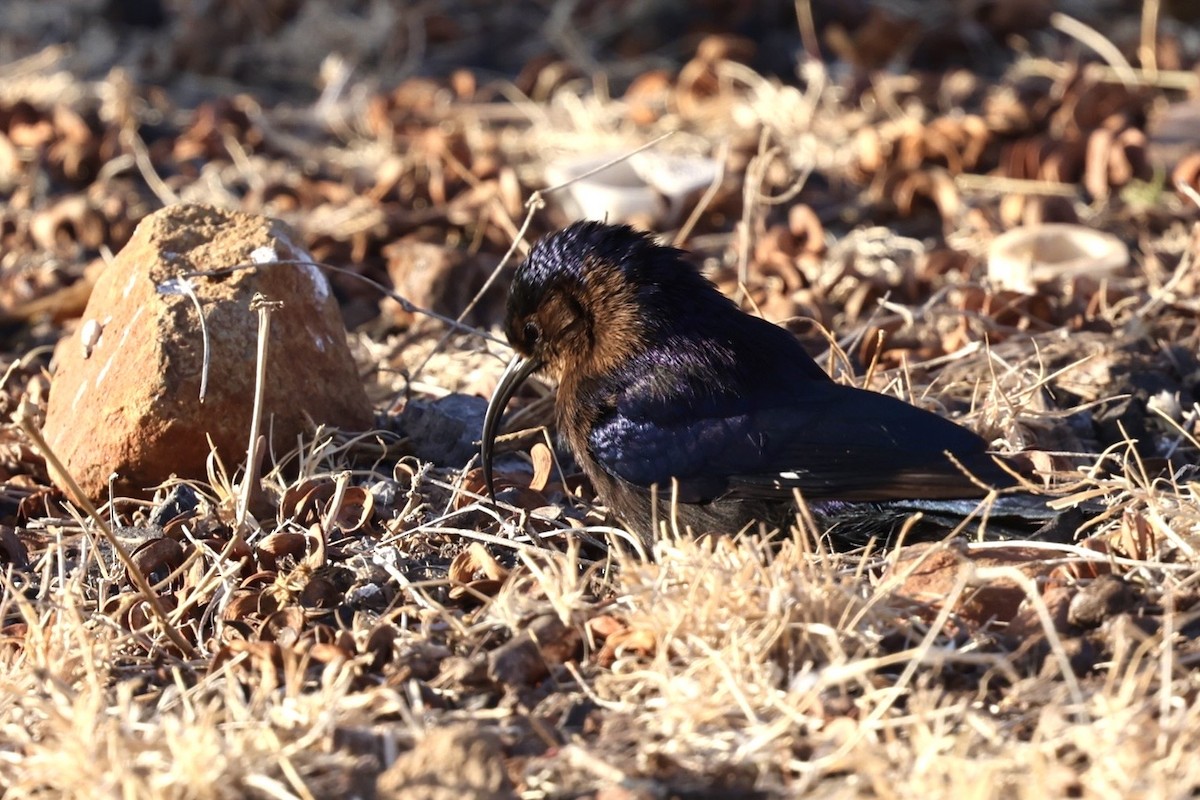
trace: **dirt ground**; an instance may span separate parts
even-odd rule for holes
[[[1200,582],[1199,405],[1200,37],[1194,3],[983,0],[952,2],[483,2],[351,0],[6,0],[0,9],[0,782],[6,797],[589,797],[1190,797],[1200,790]],[[500,504],[487,503],[474,449],[482,408],[510,354],[501,329],[505,285],[527,244],[596,204],[609,211],[638,195],[627,219],[692,252],[708,276],[747,310],[788,326],[837,379],[895,395],[952,417],[1028,463],[1039,485],[1105,509],[1066,543],[981,541],[970,534],[935,543],[834,554],[814,530],[662,538],[648,551],[604,514],[565,449],[552,447],[552,386],[533,386],[513,401],[501,445]],[[146,496],[101,497],[96,516],[52,481],[39,431],[54,389],[55,343],[84,332],[91,288],[146,215],[181,202],[240,210],[284,221],[331,282],[375,419],[373,431],[328,430],[292,453],[274,452],[257,482],[190,464]],[[1067,223],[1107,234],[1112,262],[999,265],[1000,234],[1039,223]],[[603,196],[589,179],[563,186],[570,165],[598,157],[622,160],[631,188]]]

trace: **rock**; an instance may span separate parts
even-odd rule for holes
[[[415,399],[408,400],[402,415],[402,426],[410,441],[413,453],[420,459],[447,466],[461,466],[479,452],[479,438],[486,411],[487,401],[480,397],[461,394],[452,394],[430,401]]]
[[[1200,100],[1192,98],[1156,108],[1147,121],[1147,157],[1150,165],[1169,174],[1177,164],[1200,149]]]
[[[579,631],[573,627],[565,625],[555,614],[547,614],[536,618],[527,629],[516,635],[509,641],[490,652],[488,656],[488,676],[497,683],[509,686],[533,686],[550,674],[550,668],[576,658],[582,641]]]
[[[1009,624],[1007,632],[1008,636],[1017,642],[1042,645],[1046,635],[1045,625],[1034,604],[1030,602],[1024,602]],[[1075,594],[1075,587],[1051,586],[1043,593],[1042,598],[1049,616],[1051,624],[1056,632],[1062,634],[1070,632],[1069,609],[1071,601]]]
[[[1085,629],[1098,627],[1107,620],[1131,608],[1134,598],[1134,594],[1129,585],[1120,577],[1113,575],[1101,575],[1086,585],[1071,599],[1068,610],[1068,620],[1072,624]]]
[[[389,277],[395,292],[414,306],[450,317],[455,317],[464,310],[478,291],[482,288],[496,264],[479,255],[471,255],[464,250],[404,237],[383,248]],[[469,324],[481,324],[501,315],[505,295],[501,288],[505,282],[497,281],[465,321]],[[393,298],[385,297],[380,304],[381,313],[401,327],[411,326],[418,318]]]
[[[412,750],[402,755],[377,779],[378,798],[403,798],[414,800],[493,800],[516,797],[505,768],[501,743],[496,735],[475,725],[462,724],[431,730]]]
[[[980,550],[963,550],[941,549],[927,555],[928,550],[941,546],[934,543],[919,543],[904,547],[892,571],[905,578],[897,593],[936,607],[941,605],[956,585],[962,572],[979,568],[1014,567],[1034,578],[1048,574],[1054,566],[1047,561],[1045,549],[1016,545]],[[994,580],[985,585],[968,585],[959,598],[955,611],[963,619],[980,624],[990,621],[1008,622],[1013,619],[1026,596],[1022,588],[1011,580]],[[918,564],[917,559],[928,555]]]
[[[630,222],[643,221],[654,224],[673,224],[680,219],[689,202],[710,185],[720,172],[720,166],[714,159],[643,151],[621,161],[617,153],[581,156],[551,163],[546,168],[546,182],[552,186],[567,184],[556,196],[569,216],[614,222]]]
[[[228,470],[244,462],[254,398],[258,318],[249,303],[256,292],[284,305],[272,314],[261,431],[272,436],[273,453],[283,455],[317,422],[358,431],[372,424],[372,410],[347,347],[341,315],[324,276],[316,267],[268,262],[310,259],[283,224],[258,216],[195,205],[175,205],[144,218],[128,244],[98,278],[77,332],[59,341],[45,427],[47,442],[91,499],[106,498],[111,474],[120,494],[142,495],[172,475],[203,479],[210,439]],[[179,287],[186,273],[255,263],[259,266],[217,276],[187,279],[202,307],[211,350],[206,398],[200,403],[203,350],[201,326],[195,303]]]

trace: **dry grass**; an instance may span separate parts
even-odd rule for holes
[[[329,261],[383,281],[386,243],[413,233],[497,261],[518,251],[522,232],[539,233],[562,221],[551,190],[548,209],[521,205],[556,156],[632,150],[665,133],[663,151],[724,157],[725,179],[697,201],[686,241],[722,288],[774,319],[790,319],[836,376],[958,418],[1005,450],[1042,449],[1039,478],[1108,508],[1071,546],[1029,542],[1019,565],[986,562],[993,544],[946,541],[927,550],[831,554],[805,525],[779,535],[662,539],[646,554],[573,487],[572,465],[556,462],[547,485],[528,486],[550,400],[532,400],[513,414],[503,504],[484,503],[470,464],[434,464],[415,455],[404,422],[355,438],[324,432],[264,476],[262,491],[279,516],[241,520],[235,465],[213,466],[195,512],[171,531],[187,549],[185,563],[148,575],[190,657],[166,634],[86,515],[47,490],[44,463],[14,423],[3,426],[4,501],[29,564],[6,549],[0,608],[0,783],[6,797],[374,797],[378,775],[401,756],[399,797],[481,797],[489,764],[520,797],[1095,797],[1186,797],[1200,791],[1200,580],[1200,484],[1197,479],[1195,207],[1169,191],[1144,204],[1085,196],[1075,181],[1008,175],[1031,205],[1052,186],[1081,221],[1121,233],[1134,247],[1134,266],[1112,281],[1049,286],[1036,299],[993,291],[981,260],[993,235],[1012,224],[1005,197],[967,163],[953,179],[978,185],[952,203],[939,179],[963,153],[910,156],[937,118],[947,97],[988,120],[995,171],[1002,148],[1079,122],[1054,108],[1023,130],[1005,128],[1029,74],[1067,73],[1062,51],[1019,60],[998,81],[871,74],[871,89],[805,64],[802,89],[728,59],[711,64],[692,95],[679,86],[650,120],[636,120],[601,80],[546,78],[524,94],[500,80],[469,102],[411,84],[422,113],[395,110],[385,136],[367,101],[392,102],[367,80],[296,110],[249,105],[248,119],[185,181],[169,155],[121,152],[106,169],[138,183],[130,219],[147,211],[153,189],[284,217]],[[457,306],[401,330],[364,327],[351,338],[378,409],[400,407],[409,399],[488,392],[503,365],[494,308],[484,328],[446,327]],[[119,119],[127,76],[83,83],[52,52],[0,74],[0,102],[92,104]],[[4,359],[7,412],[23,399],[35,417],[45,405],[44,350],[63,330],[41,322]],[[99,511],[127,549],[144,543],[152,504],[121,499]],[[338,191],[311,206],[272,205],[262,187],[321,193],[293,164],[318,164]],[[11,275],[82,269],[83,265],[41,246],[3,256]],[[461,726],[498,735],[497,749],[423,750],[430,733]],[[1107,92],[1113,82],[1075,76],[1053,84],[1064,107]],[[789,208],[800,203],[817,210],[822,242],[808,243],[790,227]],[[371,492],[374,514],[356,528],[339,517],[349,489]],[[919,591],[909,578],[925,563],[951,564],[937,598]],[[981,590],[1005,584],[1017,599],[1015,617],[975,605]],[[23,232],[57,198],[30,196],[9,227]],[[460,159],[463,150],[501,165],[480,179]],[[315,513],[299,499],[314,486],[336,501]],[[417,784],[422,763],[443,789]],[[129,199],[115,180],[96,192]],[[279,533],[303,538],[284,556]],[[359,303],[358,283],[336,286]],[[1114,579],[1119,593],[1094,599]],[[1142,405],[1114,412],[1132,394]]]
[[[610,598],[598,608],[574,553],[533,555],[470,623],[457,611],[438,607],[394,649],[429,648],[438,628],[459,627],[460,647],[485,648],[490,631],[517,627],[534,609],[551,610],[578,624],[602,614],[622,621],[626,637],[602,668],[593,655],[552,675],[553,693],[597,706],[598,730],[525,763],[526,792],[570,795],[613,782],[790,793],[1002,797],[1088,796],[1174,796],[1200,779],[1194,760],[1200,711],[1187,613],[1172,609],[1173,598],[1195,594],[1192,564],[1125,561],[1117,570],[1150,588],[1165,606],[1156,630],[1145,631],[1132,616],[1115,617],[1105,632],[1112,655],[1078,680],[1076,697],[1055,663],[1000,642],[995,631],[954,629],[946,613],[930,620],[891,582],[856,559],[809,552],[799,540],[770,545],[757,535],[739,539],[662,541],[650,562],[618,552],[610,565]],[[321,665],[286,650],[277,664],[251,653],[209,671],[171,659],[141,636],[122,631],[94,610],[81,572],[62,566],[69,580],[28,601],[9,591],[29,632],[4,644],[0,777],[12,797],[321,797],[369,787],[378,759],[403,749],[441,720],[466,719],[504,731],[533,711],[525,705],[471,708],[469,687],[446,686],[467,708],[427,710],[411,685],[379,685],[362,657]],[[37,572],[55,573],[59,565],[41,563]],[[1193,518],[1198,509],[1193,497],[1183,513]]]

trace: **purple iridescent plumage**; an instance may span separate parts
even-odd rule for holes
[[[963,427],[897,399],[834,383],[786,330],[740,311],[675,250],[627,227],[582,221],[539,241],[517,272],[510,295],[506,329],[528,372],[563,358],[562,350],[574,348],[572,364],[590,365],[563,375],[556,405],[559,427],[603,499],[628,526],[648,535],[652,521],[675,511],[678,523],[700,531],[732,531],[759,520],[778,527],[790,523],[798,490],[833,536],[847,542],[875,534],[886,536],[917,511],[941,530],[972,511],[990,490],[1009,490],[1017,483],[987,450],[987,442]],[[1040,498],[1011,492],[993,499],[990,514],[995,529],[1028,530],[1055,515]],[[545,332],[549,304],[567,317],[560,342]],[[499,389],[492,405],[504,405],[515,386]],[[650,488],[656,486],[660,505],[652,508]],[[499,410],[489,414],[494,426]]]

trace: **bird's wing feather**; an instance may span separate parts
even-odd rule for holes
[[[781,402],[776,398],[762,398],[757,404],[743,396],[718,397],[700,401],[693,397],[663,397],[624,404],[593,428],[589,443],[597,462],[613,476],[635,485],[668,487],[675,478],[681,502],[702,502],[720,497],[789,498],[795,489],[812,498],[829,497],[851,500],[982,496],[985,492],[964,470],[995,487],[1013,484],[986,452],[986,443],[973,433],[941,417],[886,396],[831,383],[811,383]],[[949,451],[960,464],[945,456]]]

